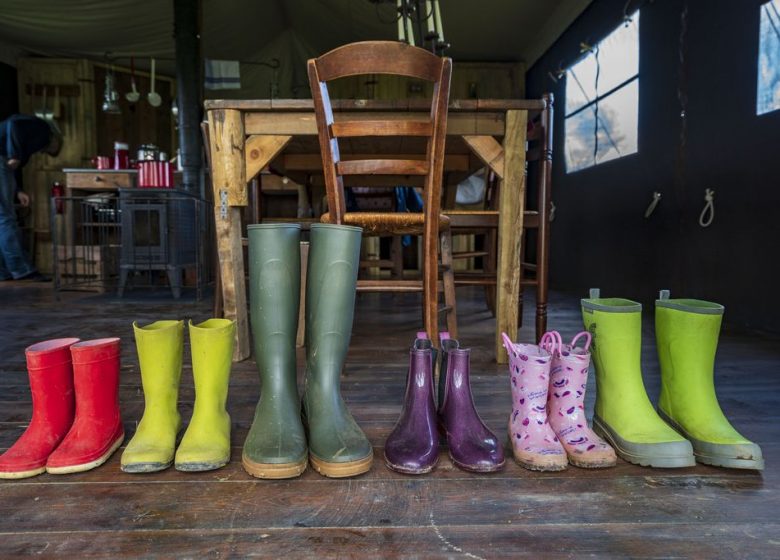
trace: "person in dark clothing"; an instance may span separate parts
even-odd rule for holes
[[[54,156],[59,154],[62,144],[62,137],[55,123],[32,116],[22,115],[13,115],[0,123],[0,280],[18,280],[25,279],[43,281],[49,280],[39,273],[23,250],[14,205],[15,198],[25,207],[30,205],[30,197],[18,188],[14,172],[25,165],[33,154],[41,152]]]

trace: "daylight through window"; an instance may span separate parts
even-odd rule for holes
[[[773,0],[762,5],[761,10],[759,41],[758,70],[757,104],[756,111],[758,115],[780,109],[780,0]]]
[[[639,10],[630,16],[630,22],[622,24],[603,40],[586,56],[568,69],[566,73],[565,114],[565,156],[567,172],[572,172],[637,152],[638,121],[639,51]]]

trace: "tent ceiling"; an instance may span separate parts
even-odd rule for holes
[[[364,0],[203,0],[202,52],[205,57],[246,61],[267,61],[275,57],[281,59],[280,73],[291,75],[294,83],[302,69],[298,69],[305,59],[350,41],[395,38],[394,7],[388,4],[376,5]],[[170,60],[174,57],[172,0],[114,0],[110,1],[78,0],[4,0],[0,20],[0,41],[9,47],[46,55],[102,59],[108,51],[115,57],[135,56],[141,58],[152,56]],[[469,0],[440,0],[445,37],[453,45],[448,53],[456,61],[524,61],[530,66],[589,4],[591,0],[491,0],[484,2]],[[267,72],[264,67],[242,68],[242,77],[251,78],[252,72]],[[160,70],[170,76],[173,72],[172,61],[161,60]]]

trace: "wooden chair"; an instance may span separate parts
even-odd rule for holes
[[[424,328],[433,342],[438,345],[438,314],[439,272],[441,268],[447,327],[452,337],[457,337],[456,309],[449,226],[449,219],[440,214],[446,125],[452,64],[451,59],[438,57],[428,51],[399,42],[369,41],[342,46],[308,62],[308,74],[313,98],[328,201],[328,212],[321,217],[321,222],[362,227],[366,236],[421,235],[423,240],[422,276],[421,280],[387,279],[358,281],[358,291],[422,292]],[[327,83],[338,78],[368,74],[386,74],[404,76],[434,83],[430,118],[423,120],[358,120],[334,119]],[[346,212],[343,177],[350,175],[424,176],[424,211],[419,213]],[[420,159],[344,159],[339,148],[339,139],[357,137],[417,137],[425,140],[425,155]]]
[[[528,188],[523,225],[523,238],[521,253],[521,280],[519,306],[519,321],[522,322],[523,291],[524,287],[534,287],[536,291],[536,315],[535,319],[536,339],[540,339],[547,327],[547,317],[551,197],[552,134],[553,94],[544,94],[545,108],[535,115],[529,115],[528,144],[526,159],[529,165],[528,180],[533,182],[535,188]],[[495,313],[495,296],[498,214],[496,203],[498,199],[497,182],[487,187],[486,205],[484,210],[464,210],[454,209],[454,192],[449,193],[444,212],[450,219],[452,235],[475,234],[485,236],[482,251],[472,251],[453,254],[453,259],[483,257],[483,270],[479,272],[455,272],[455,285],[486,285],[487,306]],[[535,232],[535,262],[528,262],[526,256],[530,230]]]

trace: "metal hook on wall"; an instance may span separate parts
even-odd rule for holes
[[[649,218],[655,210],[662,196],[661,192],[654,191],[652,195],[653,198],[645,211],[644,216],[645,219]]]

